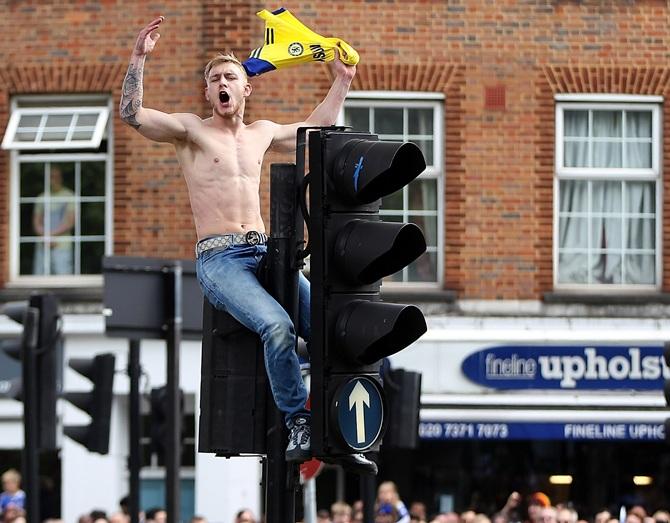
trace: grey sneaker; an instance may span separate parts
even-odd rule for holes
[[[300,461],[305,461],[311,459],[311,429],[309,417],[304,416],[295,416],[291,421],[290,431],[288,439],[288,444],[285,455],[285,459],[289,462]]]

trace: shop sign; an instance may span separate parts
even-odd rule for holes
[[[609,390],[615,389],[640,390],[662,390],[664,379],[670,379],[670,369],[665,365],[662,346],[620,346],[570,345],[553,346],[549,345],[531,345],[509,346],[505,345],[480,350],[468,356],[462,363],[462,371],[466,377],[477,384],[496,389]]]
[[[419,437],[424,440],[562,440],[607,441],[635,440],[644,441],[664,441],[664,423],[616,423],[588,422],[584,423],[550,422],[461,422],[421,421],[419,425]]]

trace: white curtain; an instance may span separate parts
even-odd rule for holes
[[[558,277],[559,283],[632,284],[655,284],[655,182],[561,180],[559,188],[559,260]],[[610,168],[614,167],[651,168],[651,113],[647,111],[628,111],[625,115],[625,135],[623,111],[592,111],[592,153],[589,159],[589,110],[569,111],[564,112],[565,153],[564,162],[566,167]]]

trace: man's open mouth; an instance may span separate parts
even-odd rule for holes
[[[230,99],[230,98],[229,94],[223,91],[222,90],[219,94],[219,99],[221,103],[227,103]]]

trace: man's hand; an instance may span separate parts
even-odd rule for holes
[[[150,53],[154,48],[156,43],[160,37],[159,33],[152,34],[159,26],[163,21],[165,17],[161,16],[151,22],[140,31],[133,51],[135,55],[144,56]]]
[[[335,48],[335,56],[334,60],[329,63],[331,70],[335,76],[351,79],[353,78],[356,72],[356,65],[352,66],[344,64],[340,59],[339,50]]]

